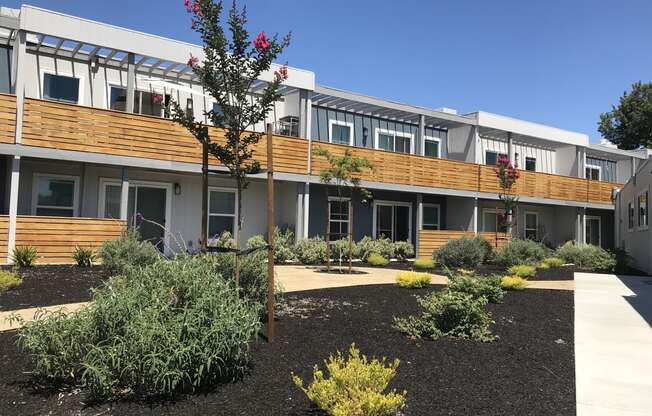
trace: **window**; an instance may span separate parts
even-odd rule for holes
[[[48,73],[43,73],[43,98],[50,100],[76,104],[79,102],[80,81],[79,78],[69,76],[59,75]]]
[[[209,189],[208,237],[211,238],[217,237],[225,231],[230,232],[234,237],[235,233],[235,223],[236,211],[235,197],[236,195],[234,190],[224,189]]]
[[[530,171],[536,171],[536,158],[532,157],[526,157],[525,160],[525,170]]]
[[[408,133],[397,132],[380,129],[376,129],[376,148],[388,151],[403,153],[411,153],[411,146],[413,135]]]
[[[59,216],[72,217],[76,215],[76,211],[78,187],[78,177],[65,176],[59,175],[42,175],[36,174],[34,177],[33,190],[33,214],[43,216]]]
[[[329,240],[333,241],[345,238],[348,238],[349,228],[349,199],[329,198],[329,215],[330,221],[329,236]]]
[[[437,204],[422,204],[422,228],[425,230],[440,230],[440,206]]]
[[[492,151],[486,151],[485,156],[485,164],[488,165],[497,165],[497,161],[499,157],[509,157],[505,154],[500,154],[496,152]]]
[[[411,215],[412,207],[411,203],[388,201],[375,201],[373,211],[374,220],[373,227],[373,232],[375,239],[383,236],[394,241],[405,241],[411,239]]]
[[[601,218],[596,216],[585,216],[585,244],[593,244],[591,245],[601,246]]]
[[[503,232],[503,233],[507,231],[506,225],[502,217],[504,214],[504,210],[488,209],[484,209],[483,212],[483,224],[482,228],[484,232]]]
[[[646,229],[648,226],[648,190],[638,195],[638,225],[639,229]]]
[[[163,114],[163,110],[170,100],[170,95],[168,94],[164,95],[152,92],[140,91],[134,91],[134,113],[139,114],[161,117]],[[110,109],[122,111],[126,111],[126,97],[127,93],[126,88],[111,86],[110,103]]]
[[[525,239],[538,240],[538,214],[533,212],[525,212]]]
[[[100,209],[101,210],[100,215],[104,218],[120,219],[121,199],[121,194],[122,188],[121,183],[116,181],[117,182],[102,182],[103,191]]]
[[[591,165],[586,165],[585,170],[586,179],[593,180],[601,180],[601,170],[599,166]]]
[[[628,205],[628,228],[630,231],[633,230],[634,226],[635,210],[633,202],[629,202]]]
[[[353,123],[335,120],[329,120],[329,142],[337,144],[349,145],[354,146],[353,129]]]
[[[441,157],[440,150],[440,140],[436,138],[425,137],[424,144],[424,156],[430,157],[437,158]]]

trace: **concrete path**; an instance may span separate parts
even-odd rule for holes
[[[18,328],[20,327],[17,323],[11,324],[8,319],[11,315],[17,315],[23,318],[24,320],[29,321],[33,320],[36,312],[40,310],[53,311],[63,309],[69,312],[74,312],[88,303],[86,302],[63,304],[39,308],[30,308],[11,311],[6,311],[0,312],[0,332]]]
[[[575,340],[577,416],[628,416],[652,414],[652,277],[630,277],[600,274],[575,273]]]

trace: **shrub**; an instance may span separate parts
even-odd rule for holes
[[[330,251],[331,259],[343,261],[346,260],[348,261],[349,253],[349,242],[348,238],[345,238],[333,241],[332,240]],[[353,254],[356,250],[355,242],[352,242],[352,258],[356,257]]]
[[[550,267],[547,263],[541,262],[540,263],[536,265],[536,269],[539,270],[546,270],[550,269]]]
[[[390,239],[386,238],[373,239],[365,235],[356,245],[356,250],[353,256],[364,261],[372,254],[377,254],[388,259],[394,258],[395,255],[394,250],[394,245]]]
[[[274,258],[276,263],[282,264],[291,261],[295,261],[296,257],[294,249],[295,239],[294,232],[289,228],[280,229],[275,226],[274,233]]]
[[[244,255],[240,257],[240,266],[239,289],[247,299],[254,301],[262,305],[266,302],[267,290],[267,251],[261,250]],[[235,279],[235,257],[233,253],[213,253],[206,256],[206,261],[211,263],[215,271],[225,282],[234,283]]]
[[[248,249],[262,247],[267,245],[267,241],[265,239],[263,235],[258,234],[251,237],[247,240],[246,244],[246,248]]]
[[[140,237],[138,231],[132,228],[124,232],[118,239],[104,242],[99,251],[100,258],[105,266],[110,272],[117,273],[123,273],[128,267],[144,267],[152,264],[161,258],[161,256],[157,249],[149,242],[145,241],[140,241]]]
[[[19,267],[30,267],[34,265],[38,256],[38,252],[37,249],[31,246],[19,246],[15,248],[11,257],[13,263]]]
[[[326,244],[322,237],[319,236],[311,238],[299,240],[295,246],[296,256],[300,262],[307,265],[319,264],[326,261]]]
[[[334,416],[380,416],[393,415],[400,411],[405,405],[405,398],[406,392],[398,393],[394,390],[384,393],[389,383],[394,377],[400,361],[396,358],[393,363],[387,364],[385,358],[379,360],[373,357],[370,362],[353,344],[350,348],[348,357],[344,357],[339,351],[335,356],[331,355],[325,362],[326,370],[322,370],[315,366],[313,373],[313,380],[306,388],[300,377],[292,374],[293,381],[319,409],[323,410]]]
[[[407,241],[397,241],[393,243],[393,249],[395,258],[399,261],[405,261],[406,259],[414,257],[415,253],[414,247],[411,242]]]
[[[476,297],[467,293],[446,290],[432,293],[423,297],[416,297],[423,310],[420,316],[394,317],[394,327],[400,331],[412,337],[419,338],[426,336],[436,340],[441,337],[446,336],[457,338],[465,338],[483,341],[490,341],[494,339],[490,332],[489,327],[493,322],[485,307],[488,301],[484,296]]]
[[[484,239],[478,236],[474,237],[464,236],[462,238],[450,240],[434,253],[434,257],[441,266],[450,268],[465,267],[473,268],[478,266],[487,259],[490,255],[488,251],[491,247]]]
[[[431,275],[428,273],[422,273],[406,271],[403,271],[398,273],[396,280],[399,287],[406,288],[421,288],[425,287],[429,285],[431,281]]]
[[[592,271],[611,272],[616,268],[616,260],[615,255],[610,253],[603,249],[597,246],[588,244],[579,244],[569,241],[557,249],[556,256],[568,263],[572,263],[580,268]]]
[[[168,395],[212,386],[221,381],[238,379],[246,371],[249,358],[250,341],[259,329],[260,306],[241,298],[233,285],[217,277],[207,255],[160,261],[142,268],[127,267],[123,276],[110,280],[94,292],[93,301],[77,312],[69,314],[63,312],[45,313],[33,322],[24,322],[25,327],[18,333],[20,347],[34,360],[34,375],[42,381],[62,381],[85,386],[93,399],[114,397],[126,392],[132,392],[140,396]]]
[[[557,257],[549,257],[542,260],[542,264],[545,264],[552,268],[555,268],[563,266],[564,262],[563,260]]]
[[[525,278],[533,277],[536,273],[536,267],[528,265],[515,265],[508,268],[507,271],[508,274]]]
[[[76,246],[73,252],[72,256],[76,263],[80,267],[91,267],[96,260],[96,256],[94,252],[91,248],[84,248],[80,246]]]
[[[368,255],[367,262],[368,264],[374,266],[381,266],[383,267],[389,264],[389,260],[386,258],[380,255],[374,253],[369,256]]]
[[[23,282],[22,278],[14,273],[6,270],[0,270],[0,293],[4,292],[18,286],[22,284]]]
[[[434,269],[436,266],[436,262],[432,259],[416,259],[413,264],[413,268],[414,268],[418,270],[427,270]]]
[[[503,276],[500,281],[502,289],[507,290],[521,290],[527,287],[528,283],[527,279],[519,276]]]
[[[496,262],[504,267],[508,267],[519,264],[537,264],[545,258],[548,253],[548,249],[541,243],[531,240],[526,240],[514,239],[507,244],[496,254]]]
[[[473,276],[475,275],[475,271],[470,269],[459,268],[455,271],[459,274],[465,276]]]
[[[448,290],[455,291],[472,295],[475,297],[485,297],[489,303],[501,303],[504,297],[504,293],[500,286],[500,279],[495,277],[479,277],[455,275],[451,275],[448,279]]]
[[[214,247],[227,248],[235,248],[235,242],[232,235],[229,231],[224,231],[216,238],[209,238],[209,242],[208,246]]]

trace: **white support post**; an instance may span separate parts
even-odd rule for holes
[[[481,139],[479,133],[479,127],[477,126],[473,126],[474,148],[474,163],[479,164],[483,164],[483,156],[481,153],[482,148],[481,143]]]
[[[12,90],[16,97],[15,139],[15,143],[21,143],[22,139],[23,116],[24,110],[24,98],[25,94],[24,87],[25,78],[26,44],[26,32],[20,29],[16,34],[12,57],[12,65],[11,69],[12,73]]]
[[[575,240],[577,244],[581,244],[585,243],[585,208],[577,208],[576,231],[576,236]]]
[[[633,177],[636,173],[637,166],[636,163],[637,161],[635,157],[631,157],[631,176],[629,177]],[[625,182],[627,182],[627,180],[622,181]]]
[[[474,198],[473,217],[473,233],[477,235],[478,233],[478,197]]]
[[[297,193],[296,206],[295,229],[295,242],[303,237],[303,190],[304,184],[300,183],[297,183]]]
[[[419,253],[419,247],[420,233],[423,228],[423,198],[422,194],[417,194],[417,218],[416,216],[417,221],[415,241],[415,253]]]
[[[303,138],[308,139],[307,172],[308,177],[312,175],[312,137],[311,129],[312,93],[307,90],[304,102],[304,107],[305,121],[303,124],[305,127],[303,132],[304,134]],[[309,234],[310,192],[310,183],[308,179],[304,185],[302,217],[303,221],[302,231],[303,235],[303,238],[308,238]]]
[[[122,170],[121,198],[120,207],[120,220],[127,220],[128,207],[129,185],[128,167],[123,167]]]
[[[304,191],[303,198],[304,196],[303,211],[303,238],[309,238],[309,222],[310,190],[310,183],[306,182],[304,185]]]
[[[419,140],[417,144],[418,147],[415,147],[415,154],[422,155],[422,157],[425,153],[425,117],[422,113],[419,118]]]
[[[130,113],[134,113],[135,84],[136,80],[136,75],[135,56],[133,53],[129,53],[127,59],[127,82],[126,101],[126,112]]]
[[[13,264],[12,256],[16,246],[16,228],[17,218],[18,198],[20,174],[20,156],[14,156],[12,162],[11,170],[10,189],[9,212],[8,237],[7,246],[7,264]]]
[[[516,163],[514,151],[513,141],[512,134],[511,132],[507,132],[508,157],[510,162],[514,165]]]

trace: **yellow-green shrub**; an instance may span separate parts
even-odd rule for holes
[[[554,268],[563,266],[564,262],[562,259],[555,257],[550,257],[543,260],[542,263],[546,264],[550,267]]]
[[[14,273],[6,270],[0,270],[0,293],[1,293],[17,286],[21,285],[23,282],[22,278]]]
[[[308,397],[316,406],[334,416],[382,416],[395,414],[405,406],[405,398],[406,392],[398,393],[394,390],[388,393],[384,393],[389,383],[393,379],[400,361],[396,359],[391,364],[386,364],[386,357],[379,360],[374,358],[370,361],[352,344],[350,348],[348,357],[344,357],[339,350],[335,356],[331,355],[325,362],[326,370],[321,370],[316,364],[313,371],[313,381],[306,387],[298,376],[292,374],[293,381]]]
[[[382,256],[378,254],[370,254],[367,259],[367,263],[373,266],[385,266],[389,264],[389,260]]]
[[[534,266],[526,265],[514,265],[507,269],[508,274],[525,278],[532,277],[536,274],[536,269]]]
[[[413,264],[413,267],[418,270],[429,270],[435,268],[437,264],[435,260],[431,259],[416,259]]]
[[[457,273],[463,276],[473,276],[475,273],[475,271],[470,269],[458,268],[457,271]]]
[[[525,288],[528,284],[528,280],[518,276],[504,276],[501,280],[501,285],[502,289],[507,290],[521,290]]]
[[[539,270],[546,270],[550,269],[550,266],[546,263],[542,262],[538,264],[537,263],[536,269]]]
[[[428,273],[423,273],[407,271],[398,272],[397,276],[396,281],[398,285],[403,288],[421,288],[425,287],[429,285],[431,281],[431,275]]]

